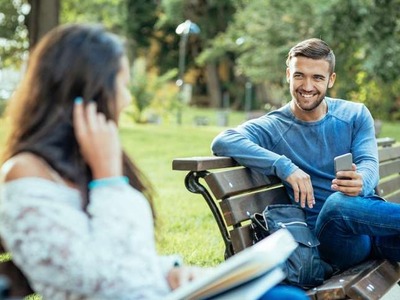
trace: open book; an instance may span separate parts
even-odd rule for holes
[[[290,232],[285,229],[281,229],[258,243],[244,250],[229,258],[214,269],[206,276],[197,279],[173,291],[166,300],[206,299],[213,297],[213,299],[257,299],[270,288],[283,280],[285,276],[280,266],[290,255],[297,245]],[[251,294],[251,297],[246,296]]]

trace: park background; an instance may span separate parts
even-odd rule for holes
[[[199,195],[190,194],[184,187],[184,172],[172,171],[171,165],[174,158],[192,156],[211,155],[210,144],[214,136],[227,127],[235,126],[246,120],[282,106],[290,100],[285,74],[285,59],[289,48],[299,41],[311,37],[323,38],[334,49],[337,60],[337,80],[334,88],[329,91],[329,95],[367,104],[376,120],[382,121],[381,137],[390,136],[400,141],[400,0],[333,0],[329,1],[301,0],[95,0],[88,1],[67,0],[0,0],[0,114],[4,111],[23,72],[30,50],[45,32],[59,24],[74,22],[94,22],[102,24],[125,39],[132,65],[132,88],[133,102],[124,115],[121,124],[121,139],[126,150],[144,171],[152,182],[157,193],[155,201],[158,250],[163,254],[181,253],[186,263],[205,266],[214,265],[223,261],[224,248],[218,229],[206,204]],[[7,119],[3,116],[0,120],[0,153],[4,144],[7,128]]]

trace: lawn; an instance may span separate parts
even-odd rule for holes
[[[217,226],[207,205],[200,195],[191,194],[184,186],[184,180],[185,172],[173,171],[171,166],[173,158],[193,156],[210,155],[210,144],[214,136],[225,128],[216,126],[217,112],[209,110],[189,110],[183,112],[183,125],[177,125],[171,121],[167,124],[157,125],[153,124],[141,125],[133,124],[124,119],[121,129],[121,136],[124,147],[130,155],[145,172],[153,184],[157,193],[155,201],[155,205],[157,216],[157,243],[160,254],[181,253],[186,263],[206,266],[215,265],[223,260],[224,247]],[[383,123],[381,137],[390,136],[400,141],[400,123],[387,123]],[[229,117],[229,126],[233,126],[243,121],[245,115],[233,112]],[[193,121],[197,116],[205,117],[209,122],[209,126],[194,126]],[[5,127],[4,120],[0,120],[0,152],[4,143]]]

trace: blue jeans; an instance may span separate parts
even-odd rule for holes
[[[386,202],[377,196],[359,197],[361,196],[354,197],[348,196],[340,192],[336,192],[328,197],[317,218],[315,229],[316,235],[321,243],[319,247],[321,258],[332,265],[334,269],[343,270],[362,262],[369,258],[385,258],[394,261],[400,261],[400,205],[395,203]]]
[[[298,288],[290,286],[284,285],[277,285],[264,294],[259,300],[309,300],[309,298],[304,291]]]

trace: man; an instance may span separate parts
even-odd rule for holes
[[[313,228],[321,244],[320,249],[321,257],[336,269],[343,270],[364,260],[371,256],[377,256],[400,261],[400,205],[386,202],[373,193],[379,179],[377,145],[375,138],[373,118],[367,108],[362,104],[326,97],[327,90],[333,86],[336,78],[334,53],[324,41],[314,38],[300,42],[289,51],[287,62],[286,77],[290,87],[291,101],[281,108],[257,119],[251,120],[236,128],[224,131],[215,138],[212,144],[212,150],[216,155],[232,157],[241,164],[267,175],[275,175],[282,179],[292,201],[298,203],[304,208],[309,226]],[[341,171],[335,174],[334,167],[334,158],[349,152],[353,155],[352,171]]]

